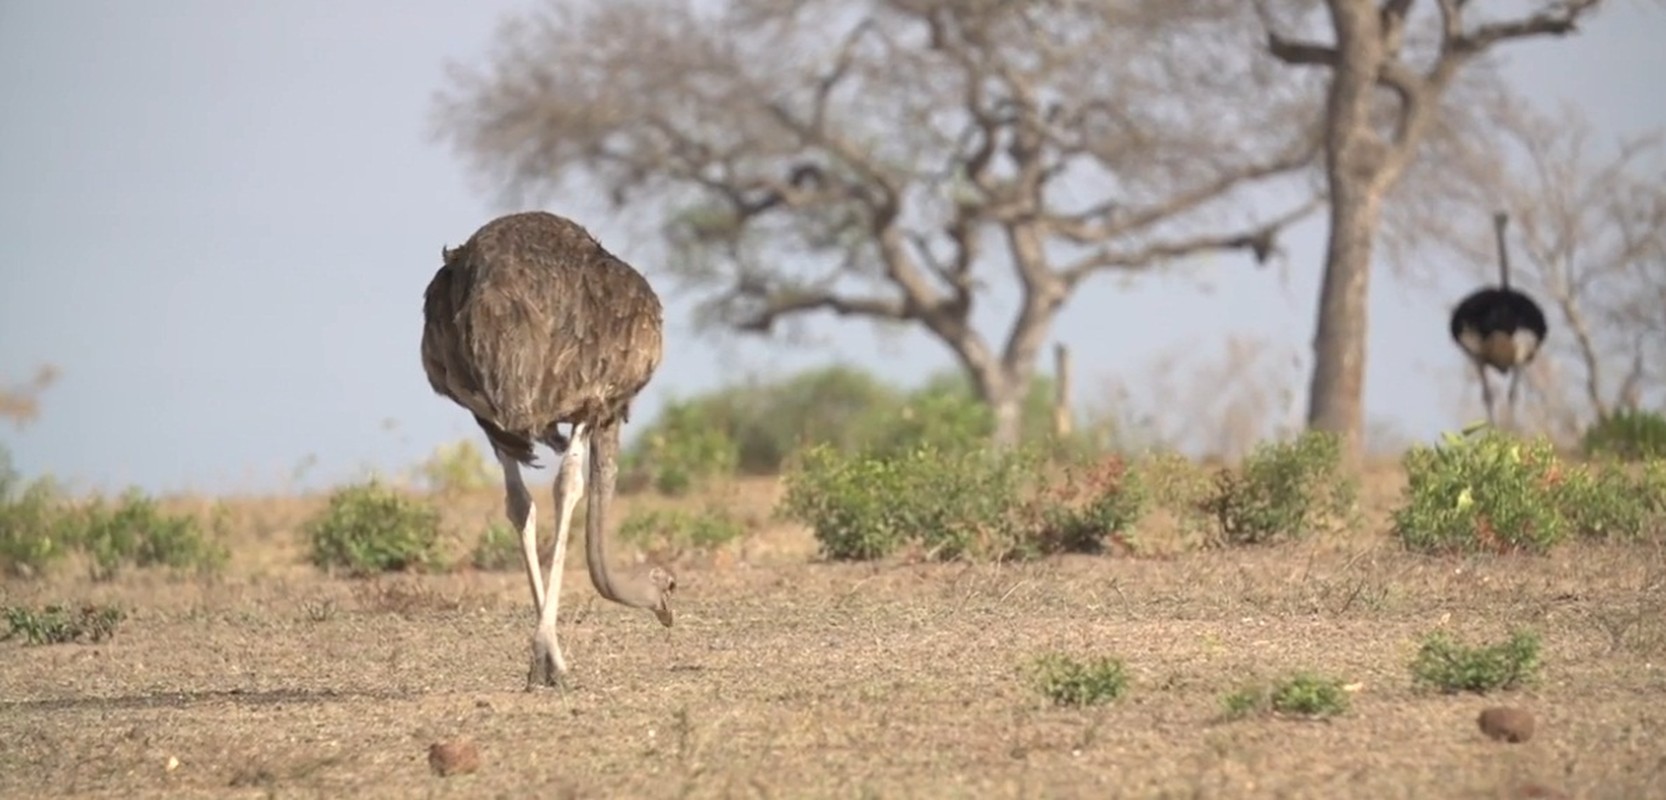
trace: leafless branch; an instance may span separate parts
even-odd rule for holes
[[[751,332],[768,333],[778,319],[807,312],[826,310],[840,316],[857,316],[883,320],[901,321],[908,319],[906,305],[898,300],[873,297],[848,297],[829,292],[785,291],[769,293],[760,289],[747,289],[737,288],[734,297],[750,299],[760,306],[737,317],[732,323],[737,329]]]
[[[1109,269],[1130,270],[1146,269],[1161,263],[1214,251],[1248,250],[1260,265],[1279,252],[1277,237],[1279,233],[1321,207],[1323,200],[1313,199],[1253,229],[1232,234],[1202,235],[1179,240],[1159,242],[1129,251],[1102,249],[1081,258],[1062,269],[1061,274],[1067,286],[1074,286],[1095,272]]]
[[[1107,204],[1078,215],[1044,217],[1043,221],[1058,235],[1077,244],[1094,244],[1149,228],[1213,201],[1241,186],[1268,178],[1289,173],[1310,166],[1321,150],[1321,143],[1316,135],[1301,142],[1299,146],[1266,162],[1228,171],[1199,186],[1177,189],[1172,196],[1159,203],[1142,208],[1122,211],[1114,221],[1106,218],[1113,205]]]

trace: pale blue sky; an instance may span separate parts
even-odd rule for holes
[[[0,377],[20,381],[45,361],[64,370],[32,427],[0,433],[25,473],[53,472],[78,488],[241,491],[282,489],[297,464],[315,455],[309,486],[355,477],[367,465],[399,470],[445,441],[478,434],[467,414],[429,391],[417,359],[421,294],[440,253],[499,211],[451,153],[429,139],[428,114],[447,59],[479,59],[503,13],[539,0],[228,3],[211,0],[0,0]],[[1208,266],[1216,291],[1203,295],[1186,279],[1144,279],[1129,288],[1105,279],[1075,299],[1055,333],[1075,348],[1082,396],[1121,372],[1128,379],[1159,350],[1245,332],[1307,353],[1323,228],[1314,221],[1289,240],[1290,282],[1233,258]],[[1577,38],[1510,50],[1510,76],[1548,99],[1575,99],[1604,134],[1665,126],[1666,12],[1617,1]],[[1398,287],[1380,270],[1373,307],[1368,412],[1423,438],[1455,422],[1439,377],[1464,368],[1443,329],[1447,303],[1469,283],[1457,278],[1439,289]],[[666,363],[634,412],[638,421],[652,416],[664,395],[706,389],[744,371],[770,372],[843,358],[905,382],[950,363],[945,351],[923,336],[877,338],[857,328],[822,326],[829,345],[791,350],[690,335],[688,304],[671,299]],[[593,202],[548,207],[580,217],[611,249],[651,272],[650,243],[634,241]]]

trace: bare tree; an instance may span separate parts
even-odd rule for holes
[[[1575,108],[1564,106],[1549,114],[1516,104],[1498,115],[1506,168],[1493,174],[1472,174],[1473,182],[1489,197],[1476,200],[1501,204],[1516,222],[1516,240],[1522,249],[1521,278],[1548,302],[1563,334],[1548,341],[1546,355],[1554,364],[1529,374],[1545,422],[1562,438],[1577,436],[1591,421],[1659,397],[1666,386],[1666,130],[1619,138],[1609,147],[1596,140],[1590,125]],[[1468,248],[1469,261],[1481,264],[1478,238],[1450,240]]]
[[[1342,434],[1351,462],[1361,455],[1365,418],[1363,404],[1369,282],[1374,240],[1381,226],[1386,200],[1417,158],[1440,121],[1442,102],[1464,69],[1504,42],[1573,32],[1577,21],[1598,7],[1601,0],[1535,0],[1535,11],[1518,17],[1471,21],[1467,0],[1436,0],[1430,5],[1411,0],[1325,0],[1321,9],[1311,0],[1294,0],[1278,5],[1262,0],[1256,4],[1267,30],[1268,51],[1286,64],[1323,67],[1330,75],[1323,136],[1330,216],[1329,234],[1314,343],[1315,358],[1309,393],[1308,426]],[[1334,40],[1331,44],[1295,40],[1280,33],[1305,24],[1315,11],[1326,19]],[[1435,11],[1419,18],[1412,11],[1431,5]]]
[[[949,348],[995,414],[997,444],[1012,444],[1019,436],[1019,407],[1057,314],[1085,281],[1108,271],[1134,272],[1212,251],[1243,251],[1265,262],[1281,230],[1316,207],[1310,171],[1319,149],[1316,131],[1290,121],[1315,119],[1316,84],[1302,86],[1264,55],[1250,8],[1235,0],[1084,2],[1073,0],[865,0],[861,2],[729,0],[694,10],[686,3],[617,0],[601,4],[552,4],[506,24],[485,69],[456,69],[438,104],[438,131],[513,198],[599,188],[619,206],[657,214],[668,246],[667,269],[702,300],[702,319],[737,331],[763,333],[818,312],[919,329]],[[1002,316],[997,294],[1016,290],[1010,316],[992,332],[984,322]]]

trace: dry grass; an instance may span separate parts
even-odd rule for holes
[[[533,619],[521,574],[464,572],[363,582],[326,579],[304,564],[294,531],[319,498],[231,501],[240,539],[225,577],[190,581],[139,572],[104,585],[65,576],[0,587],[0,602],[111,601],[130,613],[114,640],[96,645],[0,646],[0,796],[717,797],[1505,797],[1533,782],[1583,797],[1666,797],[1666,553],[1657,548],[1578,545],[1545,557],[1437,559],[1401,553],[1382,531],[1393,478],[1367,483],[1367,530],[1325,542],[1146,559],[1074,556],[1021,565],[817,564],[806,532],[766,525],[773,484],[749,482],[723,498],[764,530],[731,552],[679,564],[678,627],[664,631],[648,615],[595,600],[578,548],[568,564],[561,631],[577,687],[566,694],[522,691]],[[1545,672],[1538,686],[1508,698],[1539,715],[1539,734],[1524,745],[1494,744],[1476,730],[1475,714],[1497,699],[1416,693],[1406,669],[1422,634],[1441,626],[1471,638],[1494,638],[1521,624],[1544,635]],[[1359,683],[1349,715],[1320,724],[1271,719],[1219,723],[1219,696],[1250,680],[1274,678],[1307,668]],[[1089,709],[1053,708],[1022,679],[1022,667],[1049,650],[1123,658],[1133,683],[1123,700]],[[457,736],[478,742],[484,764],[477,774],[441,779],[427,769],[428,744]],[[473,532],[499,515],[495,491],[458,500],[450,521]],[[623,497],[614,523],[632,508],[664,501]]]

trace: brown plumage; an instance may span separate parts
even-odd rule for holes
[[[581,225],[545,211],[505,215],[484,225],[457,249],[442,248],[443,263],[425,292],[422,361],[432,388],[470,411],[491,442],[505,473],[508,517],[522,532],[529,579],[541,615],[530,681],[558,684],[565,669],[554,641],[554,620],[569,517],[589,473],[590,490],[586,530],[588,570],[598,591],[610,600],[653,610],[664,625],[672,624],[668,597],[676,582],[659,569],[646,582],[620,579],[606,568],[601,525],[613,491],[620,426],[627,420],[631,401],[647,385],[663,356],[663,306],[643,275],[603,248]],[[536,564],[533,505],[520,478],[519,465],[535,465],[532,446],[538,441],[562,452],[561,472],[556,481],[557,547],[546,596]],[[572,425],[572,442],[557,430],[560,424]]]
[[[647,383],[662,359],[662,305],[642,275],[604,249],[582,226],[548,212],[525,212],[501,217],[486,224],[459,248],[442,250],[445,261],[426,291],[422,359],[432,388],[472,411],[495,445],[508,447],[522,464],[532,464],[532,441],[561,441],[554,426],[583,422],[598,426],[626,421],[630,402]]]

